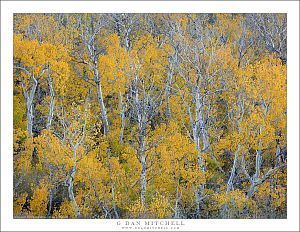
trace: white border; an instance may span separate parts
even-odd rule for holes
[[[65,1],[61,2],[44,2],[34,1],[30,2],[20,1],[16,2],[6,1],[1,3],[1,109],[1,229],[7,231],[40,231],[47,230],[97,231],[113,231],[119,228],[116,220],[75,220],[69,219],[63,220],[23,219],[13,219],[13,188],[12,184],[13,168],[12,158],[13,142],[13,105],[12,101],[13,83],[12,76],[13,64],[12,25],[13,13],[37,13],[100,12],[116,12],[130,13],[135,12],[156,13],[179,12],[177,13],[194,12],[204,13],[211,12],[226,13],[230,12],[243,13],[261,13],[265,12],[280,13],[288,13],[288,219],[274,220],[216,220],[212,219],[206,220],[184,220],[185,224],[181,229],[185,231],[214,231],[218,230],[227,231],[255,230],[264,231],[298,231],[299,225],[299,104],[299,2],[284,1],[280,2],[237,1],[229,2],[199,2],[191,1],[139,2],[135,1],[131,2],[96,2],[92,1],[76,2]]]

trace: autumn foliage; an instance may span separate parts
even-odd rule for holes
[[[286,218],[287,214],[287,97],[286,14],[14,14],[14,99],[14,218],[260,218]]]

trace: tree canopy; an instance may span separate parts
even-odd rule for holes
[[[14,14],[14,51],[13,55],[14,71],[14,152],[14,218],[183,218],[287,218],[287,66],[287,21],[286,14]]]

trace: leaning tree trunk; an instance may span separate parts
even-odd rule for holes
[[[51,97],[49,111],[47,120],[46,129],[49,129],[52,123],[53,116],[54,110],[55,93],[54,91],[53,84],[50,71],[50,67],[48,65],[48,84],[50,92],[50,95]]]
[[[235,152],[233,166],[232,166],[230,178],[229,178],[227,183],[226,194],[228,194],[234,189],[233,186],[233,179],[234,179],[237,166],[238,158],[241,146],[239,144],[236,151]],[[228,212],[229,208],[228,203],[225,203],[223,207],[222,217],[225,218]]]
[[[108,135],[109,130],[109,126],[107,114],[105,104],[104,106],[104,101],[103,97],[102,88],[98,71],[96,67],[95,67],[93,71],[94,71],[94,76],[96,84],[97,90],[98,99],[100,107],[101,113],[101,119],[103,124],[104,132],[105,135]]]
[[[240,144],[239,144],[235,153],[233,165],[231,170],[231,174],[229,179],[227,183],[227,189],[226,191],[228,195],[233,189],[233,178],[234,180],[237,164],[238,158],[240,150]]]
[[[253,176],[251,181],[251,185],[249,190],[247,194],[248,197],[251,198],[255,192],[256,190],[256,188],[259,182],[259,178],[261,165],[262,161],[262,152],[261,150],[257,150],[256,153],[256,166],[255,172]]]
[[[33,101],[36,90],[38,83],[37,79],[33,76],[32,74],[30,79],[33,83],[33,85],[31,88],[29,94],[27,90],[26,91],[26,86],[24,80],[22,80],[22,85],[24,96],[26,101],[27,117],[27,131],[29,136],[31,137],[33,134],[33,120],[34,116],[33,111]]]

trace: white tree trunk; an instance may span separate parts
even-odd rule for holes
[[[193,125],[193,130],[194,142],[196,145],[197,154],[198,162],[198,167],[204,174],[206,170],[205,164],[203,160],[202,155],[201,153],[206,151],[208,147],[208,141],[206,132],[204,126],[204,122],[203,118],[202,107],[199,90],[197,90],[196,93],[195,98],[196,110],[195,121]],[[201,201],[202,197],[205,186],[201,183],[197,188],[196,192],[195,193],[197,209],[196,215],[199,219],[201,216]],[[203,142],[203,149],[200,148],[200,131],[201,131]]]
[[[94,72],[96,83],[98,98],[99,103],[101,112],[101,119],[103,124],[104,130],[104,134],[107,135],[108,135],[109,129],[109,125],[106,110],[106,106],[105,108],[103,96],[102,89],[98,73],[98,71],[95,67],[94,69]]]
[[[147,182],[146,179],[146,173],[147,167],[145,149],[145,139],[146,129],[144,123],[139,123],[140,127],[139,144],[139,154],[142,170],[141,168],[141,173],[140,177],[141,181],[141,202],[144,206],[145,205],[146,187]]]
[[[122,95],[120,91],[119,94],[120,101],[121,115],[121,124],[120,139],[121,144],[123,141],[124,134],[125,122],[125,107],[122,99]]]
[[[51,217],[51,213],[53,205],[53,190],[51,187],[49,190],[49,199],[48,212],[47,217],[50,218]]]
[[[124,44],[127,51],[129,51],[130,45],[130,38],[131,30],[133,29],[129,28],[125,31],[124,38]]]
[[[281,150],[279,144],[277,144],[276,149],[276,166],[280,166],[281,164]]]
[[[50,70],[50,68],[48,65],[48,84],[50,92],[51,99],[50,104],[48,116],[46,127],[46,129],[49,129],[52,123],[53,116],[54,112],[55,94],[52,81]]]
[[[110,162],[110,151],[108,151],[109,155],[108,160],[108,167],[110,178],[111,189],[112,197],[112,203],[113,209],[115,216],[116,219],[119,219],[119,215],[117,209],[115,201],[115,190],[113,181],[112,176],[112,172]]]
[[[261,150],[257,150],[256,153],[256,161],[255,172],[251,179],[251,185],[249,190],[247,194],[248,197],[251,198],[257,189],[257,185],[260,184],[260,180],[259,178],[260,174],[260,170],[262,161],[262,152]]]
[[[29,136],[31,137],[33,134],[33,107],[32,103],[27,103],[27,131]]]
[[[33,101],[36,90],[38,83],[33,74],[31,77],[31,82],[32,80],[33,84],[30,90],[30,91],[29,95],[28,92],[24,89],[26,89],[25,84],[22,79],[22,86],[24,91],[24,95],[26,100],[27,112],[27,131],[29,136],[32,136],[33,134],[33,117],[34,119],[33,110]]]
[[[166,90],[165,88],[166,100],[166,118],[169,119],[170,119],[172,115],[171,115],[170,98],[170,93],[172,81],[172,79],[174,71],[174,65],[172,59],[170,62],[170,66],[167,77]]]
[[[146,160],[145,154],[142,154],[141,157],[141,165],[142,167],[140,179],[141,179],[141,201],[142,205],[145,205],[146,189]]]
[[[73,208],[75,212],[75,215],[78,219],[80,216],[80,210],[78,206],[74,195],[74,191],[73,187],[74,183],[74,177],[76,173],[76,160],[75,162],[69,178],[68,181],[68,192],[69,198],[71,202]],[[72,151],[75,153],[76,155],[76,151]]]
[[[193,131],[194,141],[196,145],[196,149],[198,154],[198,166],[201,171],[205,172],[206,168],[201,155],[201,152],[205,152],[208,148],[208,138],[207,132],[205,129],[202,110],[203,105],[201,103],[200,94],[198,90],[195,97],[196,111],[195,120],[193,128]],[[203,148],[201,151],[200,144],[200,130],[201,132],[201,133],[203,141]]]
[[[232,167],[231,174],[229,179],[227,183],[227,194],[231,193],[229,192],[233,190],[233,180],[235,176],[235,174],[238,158],[241,146],[240,148],[240,144],[239,144],[235,153],[233,166]]]

